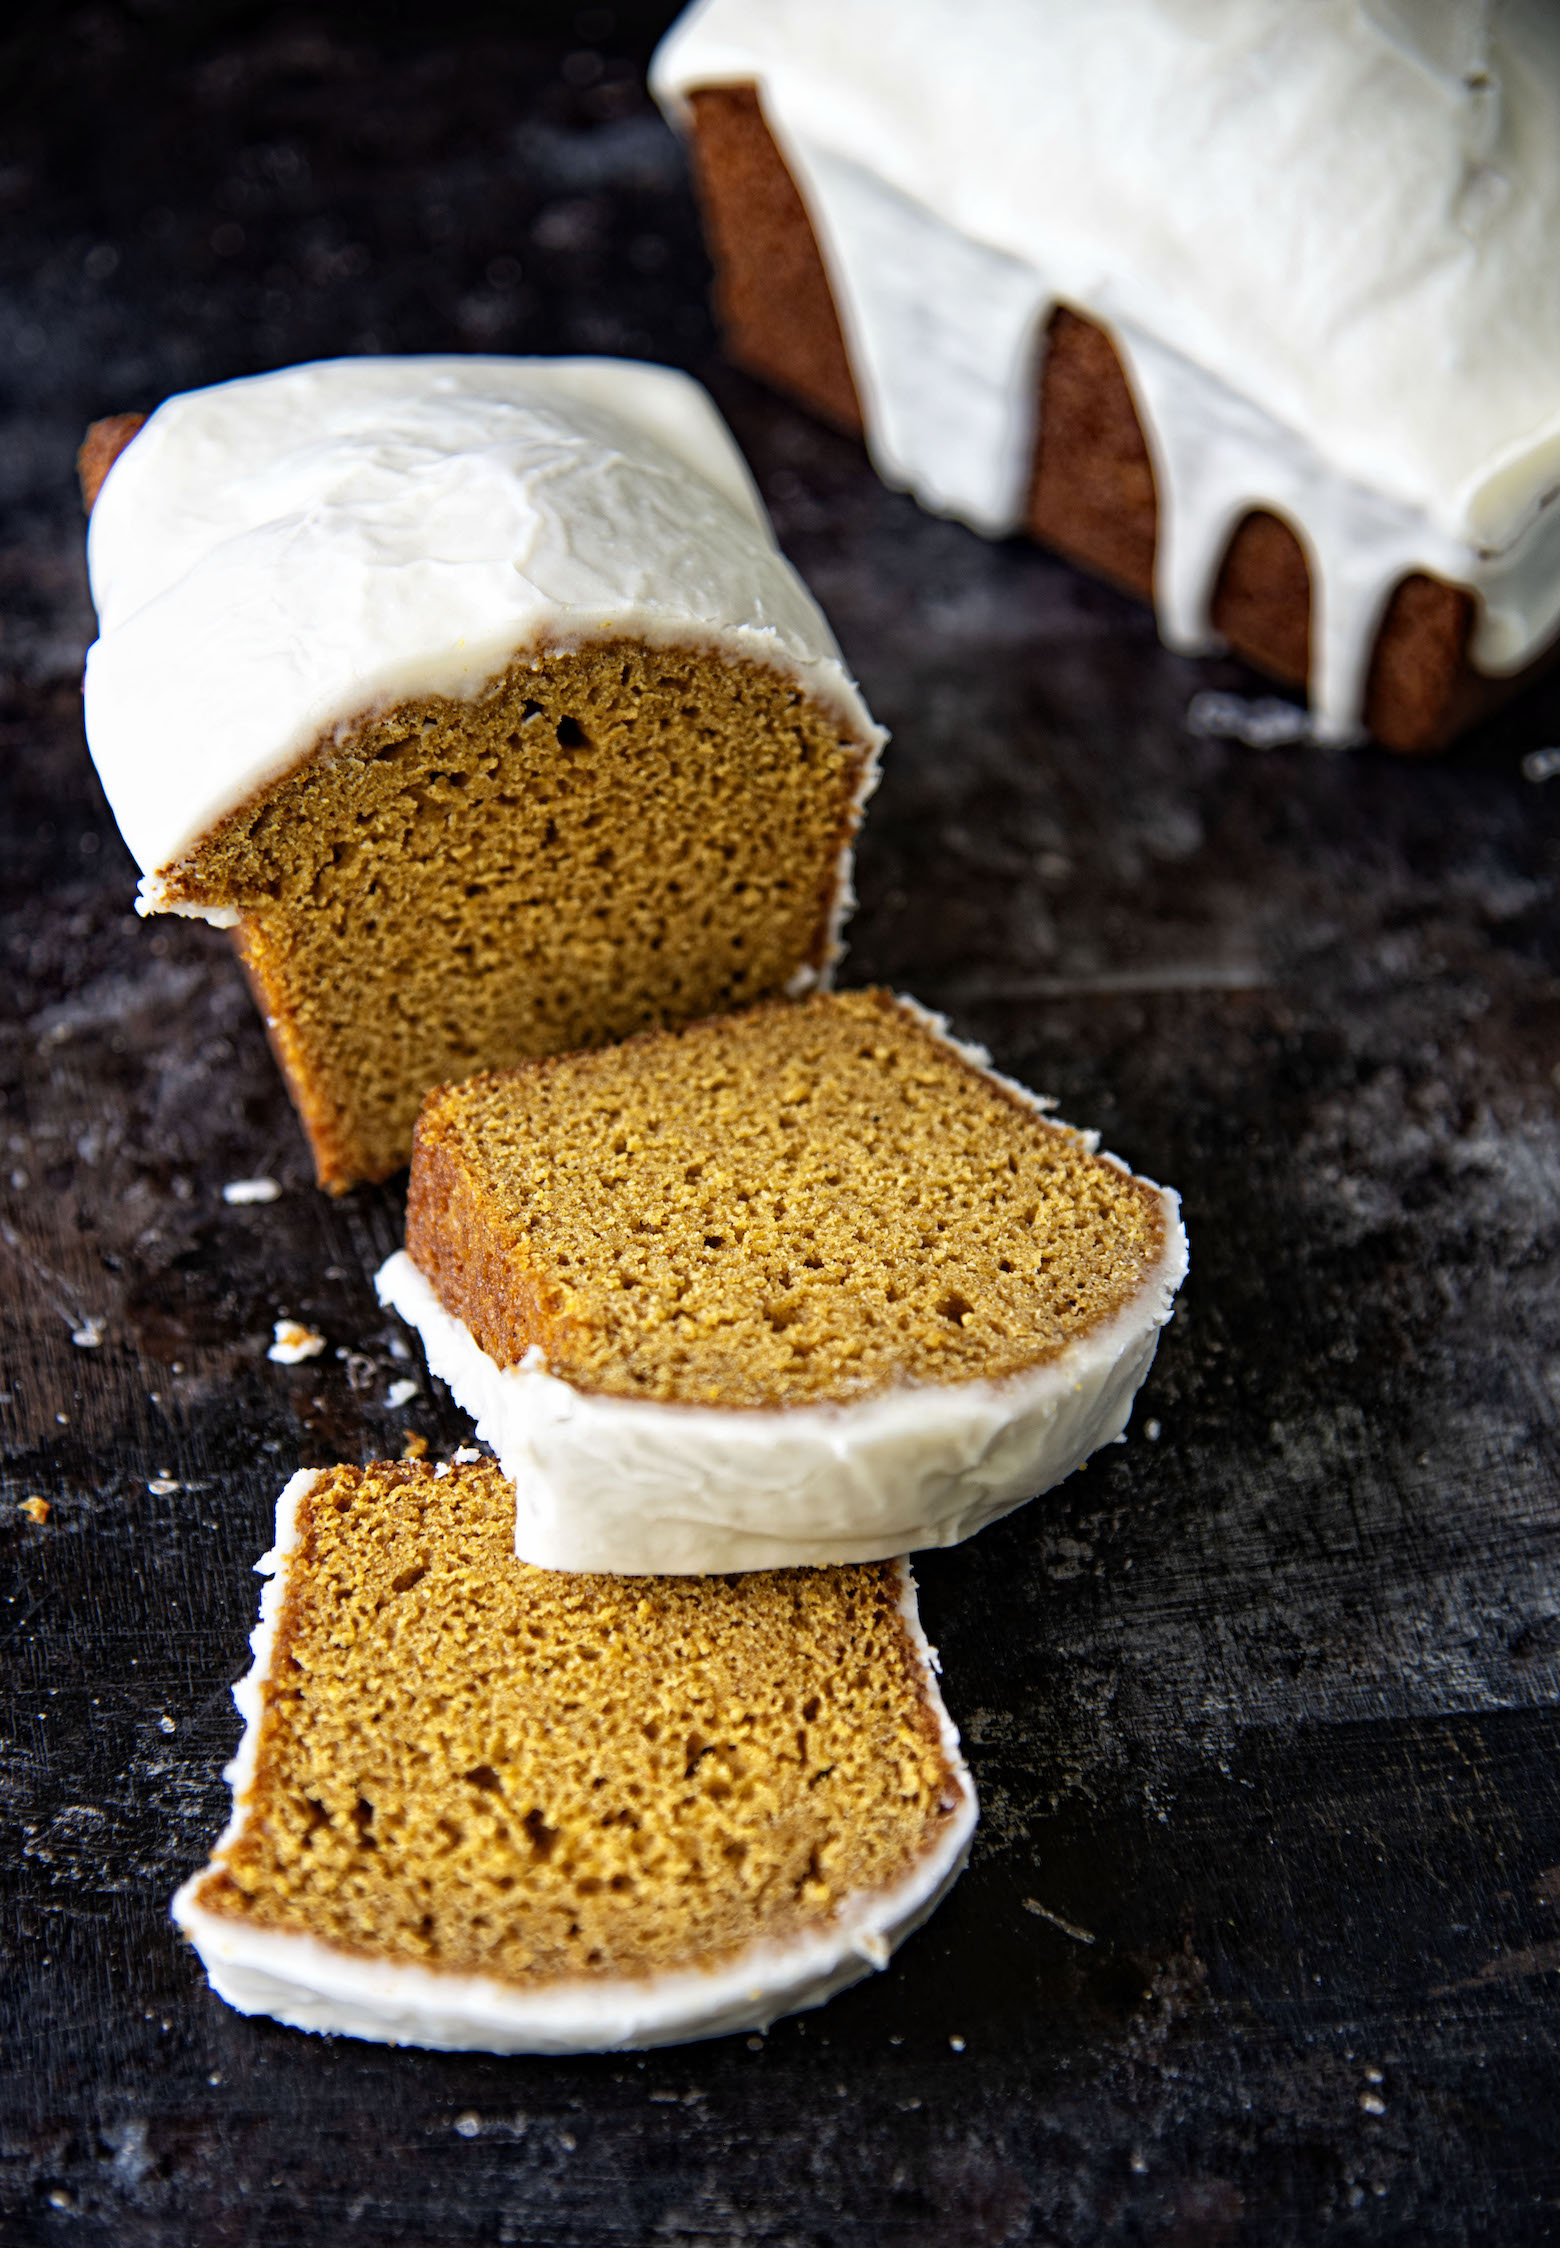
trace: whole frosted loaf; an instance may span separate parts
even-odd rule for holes
[[[141,910],[194,914],[233,929],[327,1187],[385,1175],[405,1162],[421,1093],[452,1075],[603,1040],[826,978],[848,899],[848,851],[880,741],[818,608],[776,547],[742,460],[704,392],[680,373],[618,361],[416,358],[337,360],[170,399],[140,429],[111,425],[83,453],[84,483],[96,491],[88,550],[101,630],[86,667],[88,742],[118,821],[143,870]]]
[[[1445,0],[1060,0],[968,0],[701,0],[662,44],[652,78],[664,106],[690,130],[735,353],[865,436],[884,476],[993,535],[1024,527],[1156,602],[1163,637],[1192,652],[1224,638],[1284,678],[1308,682],[1320,731],[1344,739],[1368,727],[1401,748],[1431,747],[1547,651],[1560,623],[1560,293],[1560,14],[1541,0]]]

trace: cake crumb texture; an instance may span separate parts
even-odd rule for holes
[[[961,1808],[963,1784],[949,1762],[890,1564],[705,1578],[622,1578],[543,1572],[513,1557],[513,1488],[488,1461],[442,1472],[414,1463],[328,1470],[300,1502],[244,1829],[197,1888],[200,1909],[393,1963],[527,1983],[637,1976],[718,1963],[752,1945],[829,1927],[845,1898],[907,1879]]]
[[[782,991],[800,969],[824,967],[842,853],[852,835],[866,749],[780,671],[699,650],[619,641],[521,658],[479,699],[430,698],[399,706],[319,750],[281,782],[256,794],[165,878],[169,898],[238,909],[238,944],[329,1189],[388,1175],[407,1161],[418,1103],[428,1087],[475,1070],[601,1042]]]
[[[407,1250],[445,1304],[500,1366],[539,1346],[550,1371],[588,1392],[672,1402],[753,1407],[855,1399],[899,1385],[1000,1377],[1043,1363],[1128,1304],[1163,1251],[1164,1221],[1158,1194],[989,1076],[888,993],[869,991],[775,1003],[606,1051],[478,1077],[431,1094],[419,1122],[408,1203]]]

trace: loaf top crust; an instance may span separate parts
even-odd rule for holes
[[[600,638],[695,645],[785,672],[865,745],[881,741],[843,666],[823,614],[777,549],[743,461],[704,391],[681,373],[629,362],[448,357],[336,360],[237,381],[167,400],[110,468],[92,513],[88,557],[101,630],[86,667],[87,738],[117,819],[143,870],[146,908],[165,906],[156,878],[239,805],[379,709],[418,696],[474,697],[521,651],[582,646]]]

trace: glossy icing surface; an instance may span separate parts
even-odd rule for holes
[[[1065,300],[1109,328],[1131,381],[1160,487],[1160,621],[1177,645],[1204,645],[1211,592],[1229,532],[1249,508],[1271,506],[1297,529],[1317,588],[1312,693],[1327,731],[1345,736],[1357,726],[1373,635],[1394,582],[1415,567],[1472,585],[1483,597],[1475,657],[1490,672],[1516,670],[1560,625],[1560,545],[1549,500],[1560,478],[1560,266],[1560,15],[1541,0],[1417,0],[1072,0],[1047,8],[1003,0],[699,0],[662,44],[652,81],[669,110],[697,85],[752,81],[812,216],[846,332],[875,459],[887,477],[991,533],[1020,520],[1041,340],[1051,305]]]
[[[748,1411],[642,1402],[578,1392],[536,1361],[501,1369],[439,1301],[404,1251],[389,1259],[377,1278],[381,1299],[418,1330],[430,1369],[447,1383],[517,1488],[516,1550],[537,1566],[606,1572],[679,1574],[867,1561],[959,1542],[1066,1477],[1124,1429],[1184,1268],[1184,1242],[1176,1226],[1169,1256],[1126,1313],[1080,1339],[1053,1361],[1007,1380],[894,1390],[853,1404]]]
[[[519,652],[613,635],[708,645],[780,668],[833,710],[853,737],[879,742],[820,611],[778,550],[740,455],[702,388],[681,373],[628,361],[441,357],[326,361],[174,397],[157,410],[111,470],[92,514],[88,554],[101,635],[89,655],[85,691],[89,744],[120,827],[143,869],[147,908],[163,903],[156,877],[253,792],[367,715],[408,696],[474,696]]]
[[[835,1924],[788,1945],[760,1945],[721,1966],[630,1980],[555,1983],[533,1988],[352,1956],[305,1936],[262,1929],[203,1910],[195,1898],[206,1869],[183,1885],[172,1902],[173,1918],[194,1943],[216,1992],[241,2013],[266,2014],[291,2026],[394,2044],[501,2052],[568,2053],[678,2042],[766,2026],[781,2015],[815,2006],[887,1961],[893,1949],[929,1915],[963,1869],[977,1817],[975,1791],[935,1678],[936,1658],[920,1627],[911,1572],[901,1565],[901,1610],[923,1666],[922,1679],[960,1795],[958,1806],[938,1843],[895,1888],[843,1898]],[[314,1471],[301,1471],[278,1499],[275,1543],[256,1566],[266,1577],[250,1672],[233,1689],[246,1729],[226,1776],[232,1790],[232,1816],[213,1854],[213,1865],[244,1828],[259,1753],[265,1696],[291,1556],[296,1549],[298,1503],[316,1481]]]

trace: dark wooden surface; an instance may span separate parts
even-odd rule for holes
[[[0,1510],[0,2239],[9,2242],[699,2244],[1534,2242],[1560,2237],[1560,1767],[1557,1763],[1560,993],[1554,912],[1560,792],[1522,779],[1519,755],[1560,735],[1554,686],[1437,767],[1195,740],[1183,722],[1194,689],[1252,681],[1163,654],[1144,614],[1027,548],[988,546],[878,488],[856,450],[720,368],[680,157],[640,91],[651,16],[415,4],[309,16],[121,2],[33,15],[5,51],[0,187],[4,792],[4,1482]],[[322,353],[431,348],[624,351],[688,364],[710,380],[895,743],[865,837],[850,973],[908,987],[1186,1199],[1194,1271],[1125,1445],[1027,1513],[921,1568],[924,1604],[986,1804],[969,1876],[886,1975],[764,2039],[570,2063],[397,2053],[244,2021],[214,1999],[166,1920],[166,1896],[213,1839],[275,1490],[296,1465],[398,1451],[409,1426],[448,1450],[466,1429],[441,1392],[386,1406],[402,1364],[369,1277],[400,1231],[400,1184],[331,1204],[312,1192],[304,1149],[226,943],[198,925],[133,918],[133,873],[83,755],[77,681],[90,627],[70,457],[84,421],[198,383]],[[264,1356],[283,1311],[319,1324],[330,1354],[291,1370]],[[225,1205],[223,1182],[264,1173],[285,1189],[270,1206]]]

